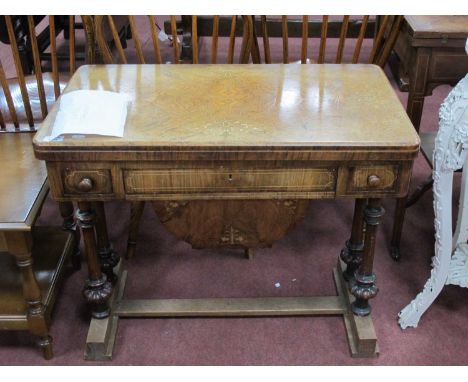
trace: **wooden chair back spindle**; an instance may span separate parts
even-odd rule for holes
[[[325,54],[327,38],[328,26],[328,16],[323,16],[322,19],[322,24],[320,40],[319,54],[318,59],[318,63],[323,63],[325,59]]]
[[[178,64],[180,63],[179,58],[179,49],[178,42],[176,18],[175,16],[170,16],[171,28],[172,36],[173,54],[174,64]]]
[[[307,62],[307,58],[308,38],[308,16],[303,16],[302,29],[302,35],[301,56],[301,63],[304,64]]]
[[[262,32],[264,51],[265,63],[271,63],[271,55],[269,42],[268,33],[268,29],[266,16],[261,16],[261,20]]]
[[[192,16],[192,31],[191,29],[192,35],[192,54],[193,58],[192,59],[193,64],[198,64],[199,60],[198,39],[198,20],[197,16]]]
[[[116,63],[126,64],[132,60],[122,41],[122,37],[118,30],[113,16],[95,16],[95,31],[97,44],[101,52],[103,61],[107,64]],[[191,16],[187,25],[188,30],[184,29],[184,44],[180,43],[178,39],[181,29],[179,24],[185,20],[179,21],[177,17],[172,15],[168,19],[165,28],[172,42],[171,62],[177,64],[188,61],[187,59],[181,60],[181,45],[185,44],[186,33],[191,34],[191,52],[193,64],[198,64],[200,55],[199,33],[200,23],[200,16]],[[131,33],[131,38],[135,46],[136,58],[135,62],[141,64],[148,62],[144,56],[149,57],[146,51],[148,45],[139,38],[142,33],[137,30],[136,25],[140,26],[140,31],[144,24],[139,22],[135,16],[128,16]],[[220,16],[214,15],[212,19],[212,29],[210,33],[211,45],[208,54],[208,62],[212,64],[218,63],[220,59],[221,20]],[[248,62],[251,50],[253,27],[251,16],[242,16],[243,26],[243,33],[241,50],[239,62],[244,63]],[[155,16],[147,16],[152,44],[152,48],[154,52],[155,62],[160,65],[163,61],[163,55],[161,43],[159,38]],[[239,28],[238,17],[233,15],[230,20],[227,49],[227,63],[232,64],[235,60],[235,52],[236,34]],[[202,20],[202,28],[206,28],[206,20]],[[105,35],[106,27],[110,32],[110,37]]]
[[[18,82],[20,89],[24,108],[27,118],[27,122],[30,128],[34,128],[34,123],[31,106],[27,89],[25,79],[23,68],[21,64],[20,55],[18,48],[11,18],[11,16],[5,16],[5,20],[7,28],[8,35],[12,52],[17,75],[18,75]],[[8,91],[6,94],[11,92]],[[8,95],[5,96],[8,97]]]
[[[75,48],[76,50],[75,41],[75,16],[70,14],[69,19],[69,26],[68,24],[69,32],[69,58],[70,56],[69,71],[70,75],[71,75],[76,71],[76,67]]]
[[[357,63],[361,52],[362,44],[366,30],[368,24],[369,16],[367,16],[367,15],[363,17],[362,23],[359,35],[356,43],[354,52],[353,54],[352,63]],[[374,46],[375,44],[375,39],[374,41]]]
[[[213,24],[212,41],[211,58],[211,62],[212,64],[216,64],[217,60],[218,44],[219,24],[219,16],[214,16],[213,19]]]
[[[129,23],[135,46],[137,57],[140,64],[145,64],[145,61],[141,44],[141,42],[137,29],[134,17],[134,16],[129,15],[131,16],[128,16]]]
[[[341,20],[327,16],[322,16],[320,21],[315,18],[306,15],[302,16],[301,35],[296,27],[300,20],[289,20],[287,16],[282,15],[281,20],[265,16],[261,16],[259,35],[263,38],[264,54],[264,63],[272,63],[269,38],[269,23],[278,28],[280,23],[282,46],[282,63],[288,63],[294,61],[291,56],[289,38],[296,37],[301,37],[300,63],[305,64],[309,62],[318,63],[344,63],[347,40],[356,39],[351,51],[352,55],[347,63],[353,63],[363,62],[361,58],[365,39],[369,39],[371,20],[370,16],[366,15],[358,17],[343,16]],[[372,19],[376,26],[375,33],[372,40],[372,46],[369,55],[364,62],[384,66],[397,37],[403,16],[391,16],[387,15],[382,17],[379,23]],[[309,39],[319,38],[318,52],[316,59],[308,56]],[[329,43],[332,38],[337,39],[337,46],[333,61],[328,59],[327,52],[334,44]],[[252,59],[260,52],[252,50]],[[278,37],[279,30],[274,28],[273,33]],[[319,28],[316,26],[320,23]]]
[[[235,40],[237,21],[237,16],[233,15],[231,19],[231,26],[229,38],[229,42],[228,55],[227,60],[228,64],[232,64],[234,59]]]
[[[3,92],[7,106],[10,117],[15,129],[19,129],[20,125],[19,124],[19,120],[17,115],[16,110],[11,93],[2,64],[0,59],[0,80]],[[3,116],[4,113],[2,113],[2,119],[4,123],[1,126],[3,130],[6,130],[6,117]]]
[[[287,64],[288,62],[289,64],[289,59],[288,40],[288,23],[287,16],[282,16],[282,31],[283,37],[282,41],[283,45],[283,63]]]
[[[60,96],[59,75],[58,64],[57,54],[56,39],[55,20],[54,16],[49,16],[49,21],[50,43],[51,59],[53,79],[54,86],[55,100]]]
[[[156,28],[156,21],[154,17],[155,16],[148,16],[148,19],[150,27],[154,53],[155,55],[155,59],[157,64],[162,64],[161,55],[159,41]]]
[[[33,132],[37,127],[37,123],[42,121],[47,115],[50,105],[60,96],[61,88],[76,69],[77,63],[77,52],[75,28],[75,16],[67,16],[60,21],[60,29],[58,29],[56,16],[47,16],[37,25],[37,20],[32,16],[23,16],[26,45],[32,61],[27,63],[31,68],[31,75],[25,73],[24,58],[17,42],[12,15],[3,17],[8,35],[10,49],[4,49],[0,58],[0,83],[1,87],[0,112],[0,131],[11,132],[28,130]],[[88,59],[94,56],[93,42],[89,41],[89,36],[93,36],[92,28],[93,22],[90,16],[82,16],[85,31],[86,49],[85,55],[87,63],[93,63]],[[57,38],[62,32],[68,34],[68,61],[58,54]],[[37,39],[40,33],[43,38],[48,37],[49,44],[44,48],[44,42]],[[67,69],[59,67],[59,56],[61,64],[67,63]],[[48,68],[47,63],[50,59],[51,73]],[[12,61],[14,66],[3,66]],[[8,67],[8,74],[4,71]]]
[[[40,103],[41,108],[42,118],[46,117],[48,111],[47,108],[46,97],[44,88],[44,84],[41,65],[40,57],[35,30],[34,20],[32,16],[28,16],[28,27],[30,38],[33,55],[34,65],[35,69],[35,73],[38,86],[38,91]]]

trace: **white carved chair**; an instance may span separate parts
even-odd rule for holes
[[[427,281],[422,292],[399,313],[399,325],[404,329],[408,327],[416,327],[422,315],[429,307],[439,294],[444,286],[450,284],[468,288],[468,154],[468,75],[455,86],[441,106],[439,113],[439,130],[436,137],[433,159],[434,166],[433,173],[434,184],[433,188],[434,198],[435,226],[435,255],[432,262],[432,269],[430,277]],[[452,195],[453,173],[463,167],[462,181],[459,204],[459,211],[455,233],[452,238]]]

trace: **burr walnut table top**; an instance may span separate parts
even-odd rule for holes
[[[93,159],[116,160],[109,152],[120,151],[119,160],[136,160],[135,151],[146,151],[146,159],[154,159],[150,153],[160,153],[158,159],[167,159],[161,153],[178,151],[193,152],[201,151],[214,153],[234,151],[283,152],[285,156],[275,159],[287,159],[290,152],[330,150],[347,153],[374,149],[377,153],[397,151],[407,159],[413,158],[418,149],[419,139],[381,68],[371,65],[135,65],[105,65],[101,66],[83,66],[74,74],[65,91],[69,92],[80,89],[98,89],[127,93],[132,99],[128,114],[123,138],[95,136],[77,137],[69,136],[60,141],[45,142],[44,137],[50,133],[60,101],[52,109],[34,140],[36,157],[48,160],[63,160],[59,153],[93,151]]]

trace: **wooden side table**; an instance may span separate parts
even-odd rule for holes
[[[468,57],[465,52],[465,45],[468,34],[468,16],[405,16],[401,31],[394,48],[395,53],[390,60],[390,66],[401,91],[408,91],[407,112],[416,130],[419,131],[425,96],[431,95],[434,88],[443,84],[455,85],[468,71]],[[400,258],[400,244],[405,213],[405,209],[417,201],[422,194],[431,187],[432,183],[432,177],[418,187],[418,191],[408,199],[406,198],[398,199],[396,205],[393,231],[391,245],[391,256],[396,260]],[[421,146],[426,157],[431,161],[434,134],[429,134],[421,137]]]
[[[53,357],[52,340],[49,331],[52,310],[68,260],[75,260],[74,266],[79,266],[78,245],[78,237],[74,229],[73,206],[69,203],[59,205],[64,222],[63,227],[36,227],[34,223],[38,217],[49,188],[44,164],[34,158],[32,146],[32,134],[24,133],[0,133],[0,161],[2,165],[2,178],[0,182],[0,330],[27,330],[38,337],[38,344],[47,360]]]
[[[409,92],[407,107],[407,112],[416,129],[419,129],[425,96],[431,95],[434,88],[439,85],[446,84],[454,85],[463,78],[468,71],[468,58],[465,52],[465,43],[468,36],[468,16],[405,16],[401,31],[394,48],[396,54],[390,62],[392,70],[401,90]]]

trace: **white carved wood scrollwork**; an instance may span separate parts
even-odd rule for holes
[[[450,93],[442,105],[439,112],[439,130],[436,138],[433,162],[434,166],[433,174],[434,182],[433,190],[434,196],[435,228],[435,255],[432,262],[431,274],[422,291],[399,314],[399,325],[404,329],[408,327],[416,327],[422,315],[429,307],[439,294],[445,284],[453,284],[468,287],[468,194],[467,190],[468,176],[468,74]],[[452,194],[453,172],[463,168],[462,182],[459,211],[456,231],[452,238]]]

